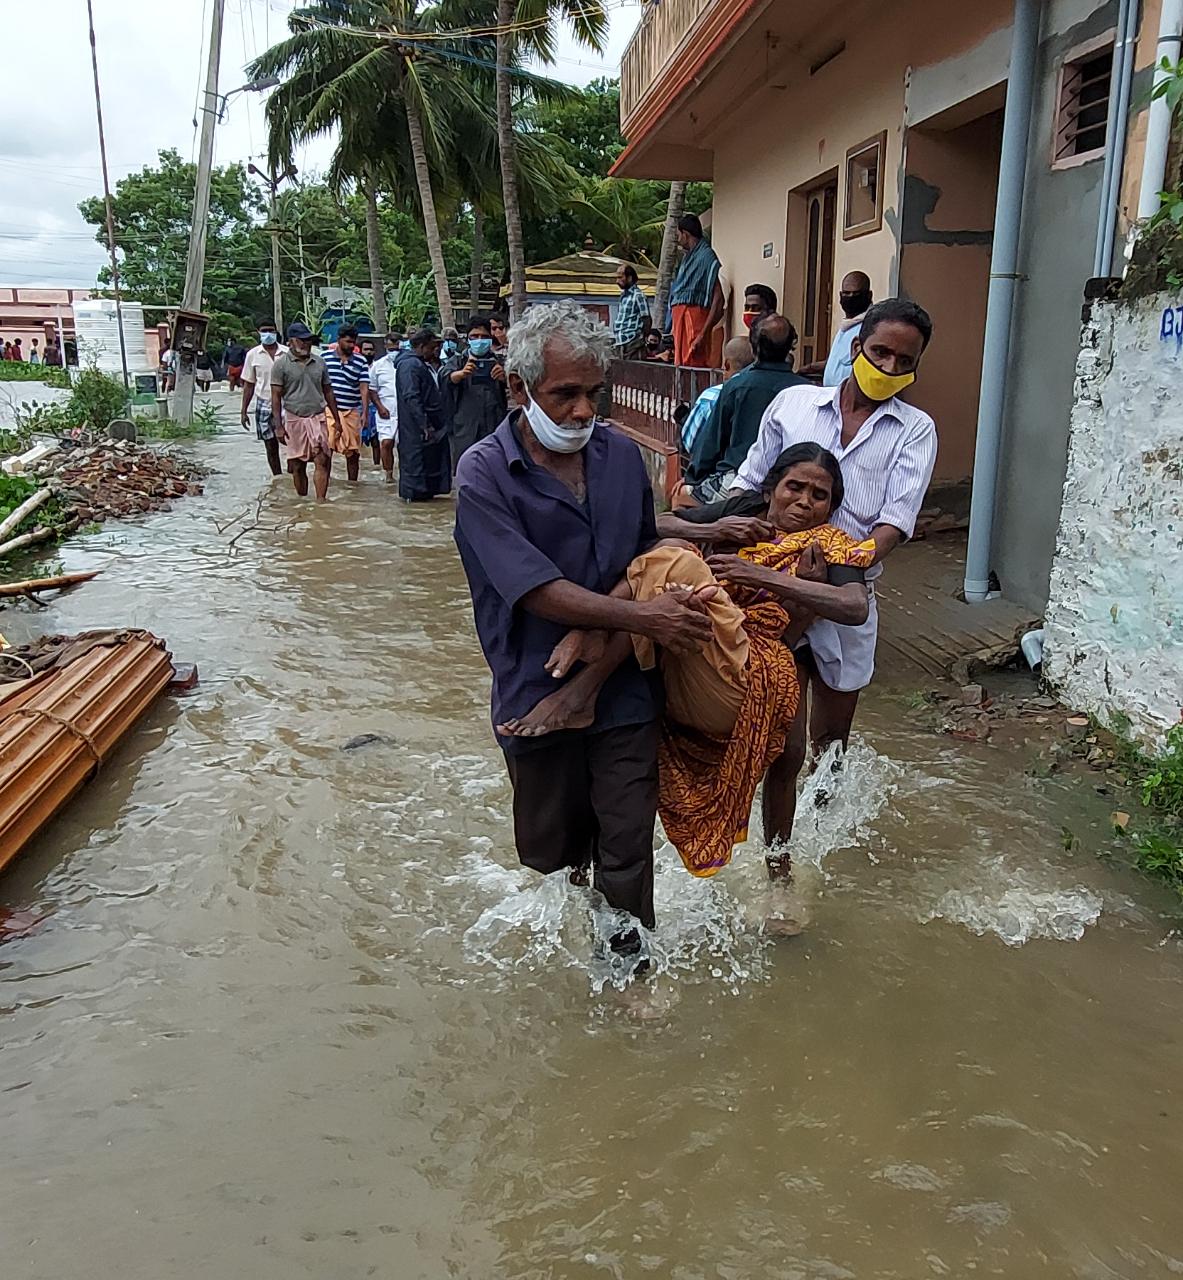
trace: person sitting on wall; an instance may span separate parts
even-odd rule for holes
[[[674,362],[679,365],[719,367],[721,352],[721,331],[716,342],[715,330],[724,316],[725,296],[720,276],[721,265],[716,253],[705,238],[701,222],[695,214],[686,214],[678,220],[677,240],[684,254],[671,286],[670,299],[674,340]]]
[[[789,362],[797,339],[796,329],[786,317],[775,314],[763,318],[751,331],[751,345],[755,348],[756,361],[726,383],[705,426],[695,442],[686,474],[687,484],[677,505],[709,504],[724,498],[736,482],[736,476],[759,432],[765,410],[785,388],[805,384],[805,379],[793,372]]]

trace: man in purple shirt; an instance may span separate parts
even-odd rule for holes
[[[612,349],[611,332],[573,302],[533,307],[510,331],[505,368],[514,409],[494,433],[467,449],[457,469],[457,515],[455,536],[472,594],[476,629],[493,677],[492,716],[513,787],[515,840],[521,863],[545,874],[570,868],[578,877],[594,866],[595,883],[609,904],[653,929],[653,833],[657,799],[657,713],[648,681],[620,638],[633,633],[679,649],[704,643],[711,631],[706,617],[685,603],[688,593],[671,593],[646,603],[610,597],[632,559],[656,541],[652,494],[639,451],[624,435],[596,419],[595,409]],[[554,651],[573,628],[613,632],[618,664],[587,714],[523,732],[514,728],[556,690]],[[622,928],[609,940],[614,951],[643,963],[643,944],[637,927]]]

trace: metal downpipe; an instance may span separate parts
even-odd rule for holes
[[[989,597],[990,561],[997,477],[1019,247],[1019,238],[1042,8],[1040,0],[1016,0],[1004,118],[985,331],[964,590],[967,601],[980,602]]]
[[[1165,99],[1159,98],[1150,104],[1137,214],[1139,222],[1152,216],[1159,210],[1159,194],[1164,184],[1170,137],[1171,111]],[[1165,56],[1171,63],[1177,63],[1181,55],[1181,34],[1183,30],[1183,0],[1163,0],[1154,62],[1157,67]],[[1155,70],[1155,84],[1165,76],[1163,72]]]
[[[1112,275],[1113,255],[1117,215],[1124,164],[1124,158],[1139,13],[1139,0],[1120,0],[1114,50],[1106,136],[1106,148],[1093,275],[1102,278]]]

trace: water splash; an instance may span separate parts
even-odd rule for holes
[[[801,790],[790,848],[793,862],[821,869],[827,856],[834,851],[867,844],[875,818],[894,798],[907,772],[904,767],[877,753],[863,740],[854,737],[845,751],[840,743],[833,743],[823,754]],[[868,848],[867,856],[873,862],[878,860]]]
[[[596,890],[571,885],[565,871],[540,878],[532,873],[508,871],[489,862],[482,869],[471,865],[463,873],[471,884],[480,878],[501,894],[464,933],[465,959],[505,972],[538,970],[556,966],[584,969],[594,993],[609,987],[624,989],[631,976],[631,963],[613,953],[607,942],[613,935],[636,924],[627,914],[610,908]],[[747,921],[742,904],[718,878],[703,880],[689,876],[671,845],[664,841],[655,854],[655,910],[660,923],[657,931],[640,931],[653,975],[719,983],[731,991],[764,974],[767,940]]]
[[[1049,885],[1036,872],[1012,867],[1001,857],[988,864],[981,882],[975,886],[947,890],[921,919],[924,924],[939,920],[961,925],[978,935],[994,934],[1009,946],[1020,946],[1034,939],[1078,942],[1100,917],[1105,902],[1098,894],[1082,885],[1067,888]]]

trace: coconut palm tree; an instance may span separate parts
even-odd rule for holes
[[[440,9],[420,10],[415,0],[311,0],[288,17],[290,36],[262,54],[248,70],[253,77],[279,76],[283,81],[267,101],[272,158],[284,159],[295,143],[338,129],[341,133],[340,172],[352,169],[355,175],[364,152],[371,190],[378,166],[393,186],[407,179],[407,160],[420,203],[442,325],[455,323],[433,186],[433,165],[442,170],[452,137],[452,114],[458,106],[455,88],[460,78],[424,58],[396,37],[431,30]],[[373,198],[374,230],[376,234],[376,191]]]
[[[568,207],[585,218],[586,229],[604,244],[606,253],[635,261],[656,258],[662,242],[667,205],[655,183],[604,178],[588,182],[582,191],[568,201]]]
[[[654,324],[660,327],[664,325],[673,278],[677,251],[676,231],[678,221],[684,213],[687,182],[671,182],[661,247],[654,301],[651,316]]]
[[[496,0],[496,90],[497,122],[511,288],[511,315],[520,316],[526,305],[525,260],[521,226],[522,212],[519,188],[519,169],[513,105],[513,68],[518,58],[531,56],[548,65],[554,62],[559,24],[567,21],[579,41],[597,53],[603,50],[609,24],[602,0]]]

